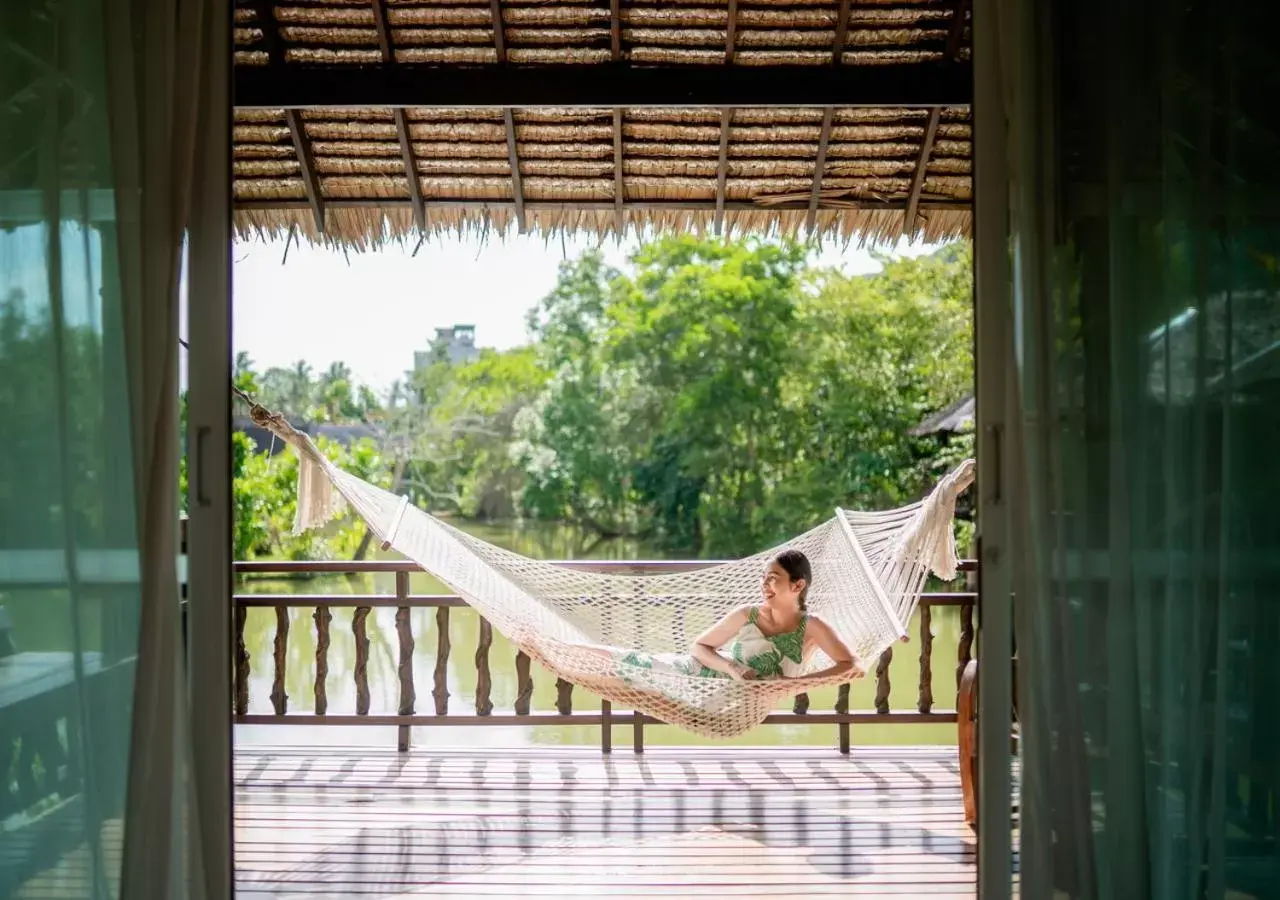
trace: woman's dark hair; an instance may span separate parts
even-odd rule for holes
[[[803,579],[806,587],[800,592],[799,603],[801,610],[805,609],[807,595],[812,584],[812,571],[810,562],[804,553],[795,549],[788,549],[782,551],[775,556],[774,561],[785,571],[792,582]]]

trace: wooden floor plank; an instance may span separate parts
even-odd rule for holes
[[[366,898],[559,896],[642,897],[920,896],[972,900],[977,842],[963,821],[955,748],[868,748],[847,756],[809,749],[659,748],[645,754],[605,756],[592,749],[380,752],[253,749],[235,755],[237,896]]]

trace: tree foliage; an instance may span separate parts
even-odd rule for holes
[[[594,253],[562,266],[559,282],[535,313],[531,326],[540,358],[552,374],[544,393],[521,415],[515,449],[526,469],[525,508],[532,514],[571,520],[605,533],[650,533],[674,551],[713,555],[747,553],[814,523],[838,505],[871,508],[910,502],[969,447],[964,439],[948,445],[907,433],[928,414],[960,397],[972,387],[970,258],[966,249],[954,246],[926,259],[883,260],[884,271],[866,278],[809,270],[800,246],[758,241],[731,243],[680,237],[650,243],[635,256],[631,273],[612,270]]]

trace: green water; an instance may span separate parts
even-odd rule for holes
[[[543,524],[505,527],[466,525],[466,531],[528,556],[547,558],[656,559],[662,555],[638,542],[615,541],[595,543],[562,526]],[[418,746],[505,746],[599,744],[598,726],[479,726],[414,728],[411,740]],[[449,622],[448,713],[463,716],[474,712],[479,619],[471,609],[451,609]],[[396,712],[398,701],[398,648],[393,609],[373,609],[366,622],[371,654],[367,665],[372,714]],[[239,726],[236,739],[242,743],[291,744],[364,744],[392,746],[397,738],[395,728],[374,726],[346,727],[303,723],[293,726]],[[316,632],[310,608],[291,609],[285,684],[290,714],[313,712]],[[735,740],[711,742],[666,726],[646,726],[644,739],[648,745],[835,745],[836,726],[768,725]],[[333,610],[326,685],[330,714],[355,713],[353,610]],[[272,657],[276,614],[270,609],[249,609],[244,639],[250,658],[250,713],[271,713]],[[394,593],[394,574],[371,576],[339,576],[304,580],[257,579],[241,581],[237,592],[268,594],[341,594]],[[936,709],[953,709],[960,611],[950,607],[933,611],[933,687]],[[438,635],[435,609],[415,609],[410,612],[415,644],[413,663],[418,714],[434,712],[432,693]],[[889,672],[893,710],[916,709],[919,676],[920,626],[918,616],[911,626],[911,642],[897,645]],[[885,724],[853,726],[855,744],[954,744],[954,725]],[[511,713],[517,690],[514,647],[495,632],[489,656],[494,713]],[[555,678],[534,664],[533,711],[555,712]],[[868,711],[874,707],[875,675],[853,683],[850,708]],[[412,593],[443,593],[448,589],[426,574],[411,576]],[[836,699],[835,687],[811,695],[811,712],[831,711]],[[599,698],[575,689],[573,710],[599,710]],[[615,726],[614,746],[630,746],[631,726]]]

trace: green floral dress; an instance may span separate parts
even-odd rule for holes
[[[748,613],[747,621],[727,646],[729,658],[753,670],[757,679],[798,676],[803,667],[807,615],[802,613],[795,630],[783,634],[765,635],[758,626],[758,608],[752,607]],[[620,651],[617,661],[619,678],[634,686],[665,693],[663,674],[728,680],[730,676],[704,666],[690,654],[653,654]]]

